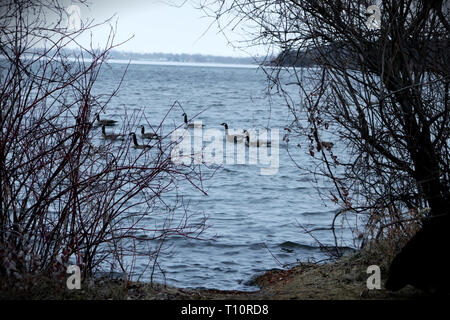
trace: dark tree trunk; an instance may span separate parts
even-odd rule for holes
[[[450,289],[450,273],[446,262],[448,258],[448,248],[450,244],[448,232],[450,223],[450,215],[446,214],[441,216],[431,218],[423,227],[406,245],[402,250],[394,259],[390,267],[390,273],[385,285],[386,289],[396,291],[407,285],[412,285],[417,288],[433,294],[448,294]]]

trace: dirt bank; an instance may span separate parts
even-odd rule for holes
[[[141,299],[155,300],[180,299],[249,299],[253,300],[264,299],[302,299],[408,299],[421,297],[426,295],[411,287],[407,287],[395,293],[384,290],[368,290],[366,286],[367,275],[366,271],[368,266],[375,263],[371,257],[360,252],[342,258],[335,262],[324,264],[300,264],[288,270],[275,270],[269,271],[255,279],[255,283],[262,289],[252,292],[182,289],[156,284],[125,282],[121,280],[99,279],[88,281],[83,281],[81,290],[66,290],[64,281],[57,282],[43,279],[28,279],[35,284],[25,290],[21,289],[1,289],[0,299],[126,299],[130,300]],[[385,279],[385,267],[381,266],[383,283]]]

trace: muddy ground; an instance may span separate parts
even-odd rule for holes
[[[0,299],[99,299],[103,300],[114,299],[137,300],[168,300],[175,299],[192,300],[231,299],[270,300],[275,299],[286,300],[297,299],[301,300],[316,299],[322,300],[361,299],[412,299],[422,297],[427,295],[409,286],[397,292],[390,292],[384,289],[376,290],[368,290],[366,283],[369,276],[366,272],[368,266],[374,263],[370,257],[359,252],[340,259],[334,262],[324,264],[302,263],[288,270],[272,270],[256,277],[254,281],[261,289],[253,292],[185,289],[156,284],[126,282],[122,280],[102,278],[82,282],[81,290],[67,290],[64,280],[58,281],[46,279],[27,279],[33,285],[20,285],[13,289],[3,287],[0,293]],[[382,282],[384,283],[387,271],[382,266]]]

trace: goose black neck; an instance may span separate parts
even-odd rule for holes
[[[106,135],[105,126],[106,125],[102,125],[102,134],[105,135]]]
[[[97,116],[96,116],[98,121],[100,121],[100,118],[98,113]]]
[[[135,146],[139,146],[139,145],[137,141],[136,135],[134,133],[132,134],[133,140],[133,142]]]
[[[184,117],[184,121],[186,125],[188,122],[187,115],[185,112]]]
[[[145,134],[145,130],[143,125],[141,128],[141,133],[144,134]]]

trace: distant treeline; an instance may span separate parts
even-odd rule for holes
[[[250,64],[271,66],[269,65],[308,67],[317,65],[317,51],[315,55],[312,50],[305,51],[295,50],[284,50],[276,56],[270,56],[262,58],[258,61],[253,57],[236,57],[220,56],[196,54],[155,53],[139,53],[113,50],[108,53],[108,59],[143,61],[166,62],[202,63],[238,64]],[[66,48],[59,50],[59,51],[68,57],[78,57],[81,51]],[[33,52],[37,54],[42,54],[46,51],[41,48],[34,48]]]
[[[129,60],[127,59],[135,60],[164,61],[177,62],[200,63],[211,63],[234,64],[255,64],[255,60],[250,57],[237,57],[215,56],[211,55],[191,54],[184,54],[162,53],[135,53],[131,52],[111,51],[108,58],[114,59]]]
[[[358,64],[361,56],[361,52],[356,52],[344,42],[337,42],[332,45],[312,48],[302,50],[290,49],[283,50],[276,58],[270,59],[268,65],[305,67],[309,67],[321,65],[332,62],[337,65],[339,64],[358,71],[360,67]],[[426,58],[429,63],[439,61],[445,65],[450,63],[448,56],[448,50],[450,43],[447,39],[431,39],[426,42],[427,54]],[[376,43],[366,43],[366,46],[361,47],[366,58],[374,61],[378,60],[378,48]],[[409,47],[402,52],[418,64],[424,64],[423,57],[421,59],[419,51],[415,47],[415,43],[408,43]],[[387,51],[389,48],[385,48]]]
[[[311,50],[308,51],[304,50],[283,50],[275,59],[271,60],[270,65],[283,66],[309,67],[317,65],[317,57],[316,53]]]
[[[163,53],[139,53],[111,50],[108,54],[108,59],[125,60],[145,61],[166,62],[205,63],[236,64],[258,64],[254,57],[236,57],[220,56],[196,54],[185,54]],[[69,58],[74,58],[80,56],[81,52],[79,49],[74,49],[64,48],[57,51],[61,54]],[[28,51],[27,54],[36,54],[41,55],[45,54],[50,55],[54,54],[54,50],[48,51],[42,48],[35,48]],[[5,54],[0,53],[0,60]],[[98,50],[94,50],[93,53],[96,54]]]

